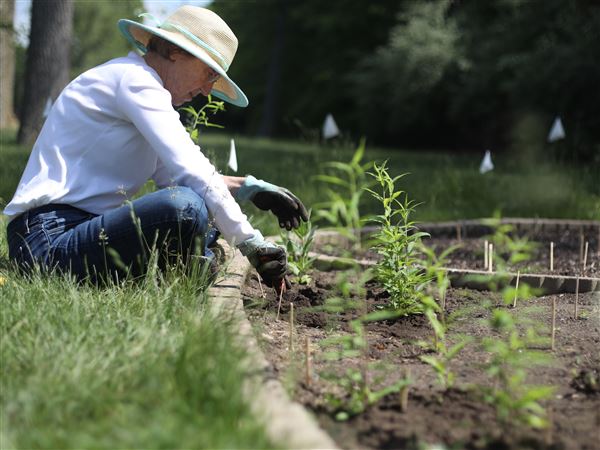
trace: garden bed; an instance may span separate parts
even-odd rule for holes
[[[312,281],[307,285],[295,284],[280,300],[272,290],[264,293],[255,276],[249,278],[242,292],[248,315],[255,328],[264,351],[276,374],[289,389],[296,400],[315,413],[321,425],[342,448],[416,448],[423,444],[442,444],[449,448],[544,448],[597,449],[600,420],[600,295],[596,292],[560,293],[519,300],[516,307],[504,306],[501,293],[458,287],[449,288],[444,298],[448,326],[447,341],[448,347],[466,335],[472,340],[449,363],[449,369],[456,378],[451,388],[443,386],[430,366],[420,358],[436,354],[431,350],[432,329],[423,313],[364,324],[366,346],[358,354],[331,359],[333,346],[322,345],[333,337],[342,338],[356,336],[353,321],[366,312],[379,311],[389,303],[389,295],[374,280],[366,282],[364,295],[355,293],[345,298],[348,303],[355,301],[362,306],[335,312],[325,310],[326,300],[339,294],[339,271],[312,271]],[[484,392],[495,384],[482,367],[489,363],[490,355],[478,344],[486,338],[498,335],[486,323],[494,307],[513,312],[520,318],[520,327],[531,326],[539,337],[534,349],[552,358],[543,365],[530,367],[526,382],[555,387],[552,396],[540,403],[547,411],[548,427],[536,430],[514,420],[498,420],[494,406],[484,399]],[[365,402],[362,409],[348,414],[350,397],[367,384],[371,393],[380,391],[405,378],[412,380],[407,390],[395,389],[377,401]],[[457,237],[433,233],[429,245],[450,246]],[[333,240],[332,235],[324,234],[315,240],[321,248]],[[348,370],[355,375],[360,374],[368,381],[349,383]],[[555,349],[551,349],[553,303],[555,307]],[[471,267],[471,262],[457,253],[451,261]],[[350,275],[347,286],[359,285],[360,271]],[[479,239],[464,228],[460,240]],[[310,371],[306,372],[306,343],[310,346]],[[579,248],[568,239],[563,247],[577,253]],[[590,267],[598,271],[598,260],[595,253],[590,259]],[[293,328],[290,325],[291,302],[294,306]],[[576,296],[578,306],[577,319],[574,318]],[[408,403],[402,396],[408,392]]]

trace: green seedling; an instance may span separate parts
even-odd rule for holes
[[[507,310],[501,309],[494,309],[489,320],[490,327],[498,336],[483,338],[482,347],[489,353],[490,357],[488,361],[484,366],[487,373],[493,379],[494,383],[492,387],[481,387],[485,400],[495,407],[498,420],[504,426],[524,424],[534,428],[545,428],[548,424],[546,411],[540,402],[551,397],[555,387],[550,386],[532,385],[526,384],[528,369],[535,365],[546,364],[551,360],[544,352],[531,350],[530,345],[539,341],[533,328],[528,328],[524,333],[520,332],[513,314]]]
[[[374,248],[381,257],[375,271],[377,279],[390,295],[390,307],[400,315],[407,315],[421,312],[421,306],[418,300],[418,294],[429,281],[429,276],[419,265],[419,248],[422,238],[429,234],[418,231],[415,224],[410,217],[416,206],[414,202],[409,199],[404,191],[397,190],[395,184],[403,175],[392,178],[387,171],[386,161],[380,165],[374,164],[374,173],[369,173],[380,187],[380,193],[368,188],[368,192],[382,204],[383,213],[373,218],[380,228],[373,238],[375,243]]]
[[[362,196],[370,185],[366,172],[372,167],[373,162],[361,163],[365,150],[365,139],[363,138],[349,163],[335,161],[324,163],[324,173],[316,176],[316,180],[323,182],[326,186],[324,193],[328,200],[317,205],[317,217],[326,221],[352,242],[354,248],[361,248],[360,230],[366,219],[361,214],[360,209]]]
[[[310,219],[311,211],[309,211],[309,221],[300,224],[298,228],[291,231],[280,231],[280,241],[286,249],[288,260],[288,266],[292,273],[300,284],[309,284],[312,280],[310,273],[312,270],[315,257],[309,255],[313,247],[314,235],[317,228],[313,226]]]
[[[210,118],[209,115],[214,115],[221,111],[225,110],[224,102],[213,100],[211,95],[208,95],[206,104],[197,110],[191,105],[179,109],[188,115],[186,129],[195,144],[198,144],[199,132],[199,126],[218,128],[224,128],[223,126],[210,122]]]
[[[326,399],[332,408],[337,411],[335,416],[336,420],[342,421],[362,412],[369,406],[377,402],[386,395],[393,393],[400,393],[412,383],[408,375],[386,386],[385,380],[389,371],[382,363],[365,363],[365,354],[368,346],[363,323],[359,320],[355,320],[349,323],[353,334],[342,336],[332,337],[324,340],[319,344],[325,347],[334,349],[324,354],[326,359],[335,361],[350,358],[360,358],[359,367],[347,368],[345,372],[341,374],[334,371],[324,371],[320,374],[322,378],[338,386],[341,390],[341,394],[332,393],[326,394]]]

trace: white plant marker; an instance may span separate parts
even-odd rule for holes
[[[551,350],[555,350],[555,345],[556,325],[556,296],[553,296],[552,303],[552,321],[551,342]]]
[[[235,172],[239,171],[238,170],[238,166],[236,153],[236,149],[234,139],[231,139],[230,144],[230,153],[229,157],[228,166]]]
[[[340,131],[332,115],[333,114],[327,114],[326,118],[325,118],[322,130],[322,134],[324,139],[330,139],[335,137],[339,135]]]
[[[479,170],[481,174],[483,174],[490,171],[494,169],[494,166],[491,157],[491,152],[490,150],[486,150],[482,161]]]
[[[486,240],[484,240],[484,270],[488,268],[488,241]]]
[[[554,242],[551,242],[550,245],[550,271],[552,272],[554,269]]]
[[[48,117],[49,114],[51,110],[53,104],[52,99],[51,97],[48,97],[43,113],[43,117],[45,118]]]
[[[560,117],[557,116],[554,121],[550,131],[547,139],[549,143],[552,143],[565,138],[566,134]]]
[[[584,254],[583,261],[583,269],[584,273],[586,271],[587,259],[588,252],[589,242],[586,241],[585,244]]]
[[[489,261],[488,262],[488,270],[490,273],[493,272],[493,255],[494,247],[492,243],[489,244],[488,257]]]
[[[513,308],[516,308],[518,294],[520,275],[520,271],[518,271],[517,274],[517,276],[515,288],[515,294],[513,302]]]
[[[574,311],[574,318],[577,319],[578,317],[578,307],[579,287],[579,277],[577,277],[576,280],[575,298]]]

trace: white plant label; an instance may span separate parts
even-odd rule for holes
[[[236,152],[235,144],[234,139],[231,139],[230,144],[230,153],[229,157],[228,166],[235,172],[239,171],[238,170],[238,166]]]
[[[340,133],[339,129],[332,115],[333,114],[328,114],[325,119],[323,126],[322,134],[324,139],[329,139],[338,136]]]

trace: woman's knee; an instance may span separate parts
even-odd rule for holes
[[[196,232],[205,232],[207,228],[209,214],[204,199],[191,189],[186,187],[173,187],[159,191],[160,202],[155,206],[160,208],[166,213],[172,216],[179,223],[183,226],[187,226],[198,229]]]

